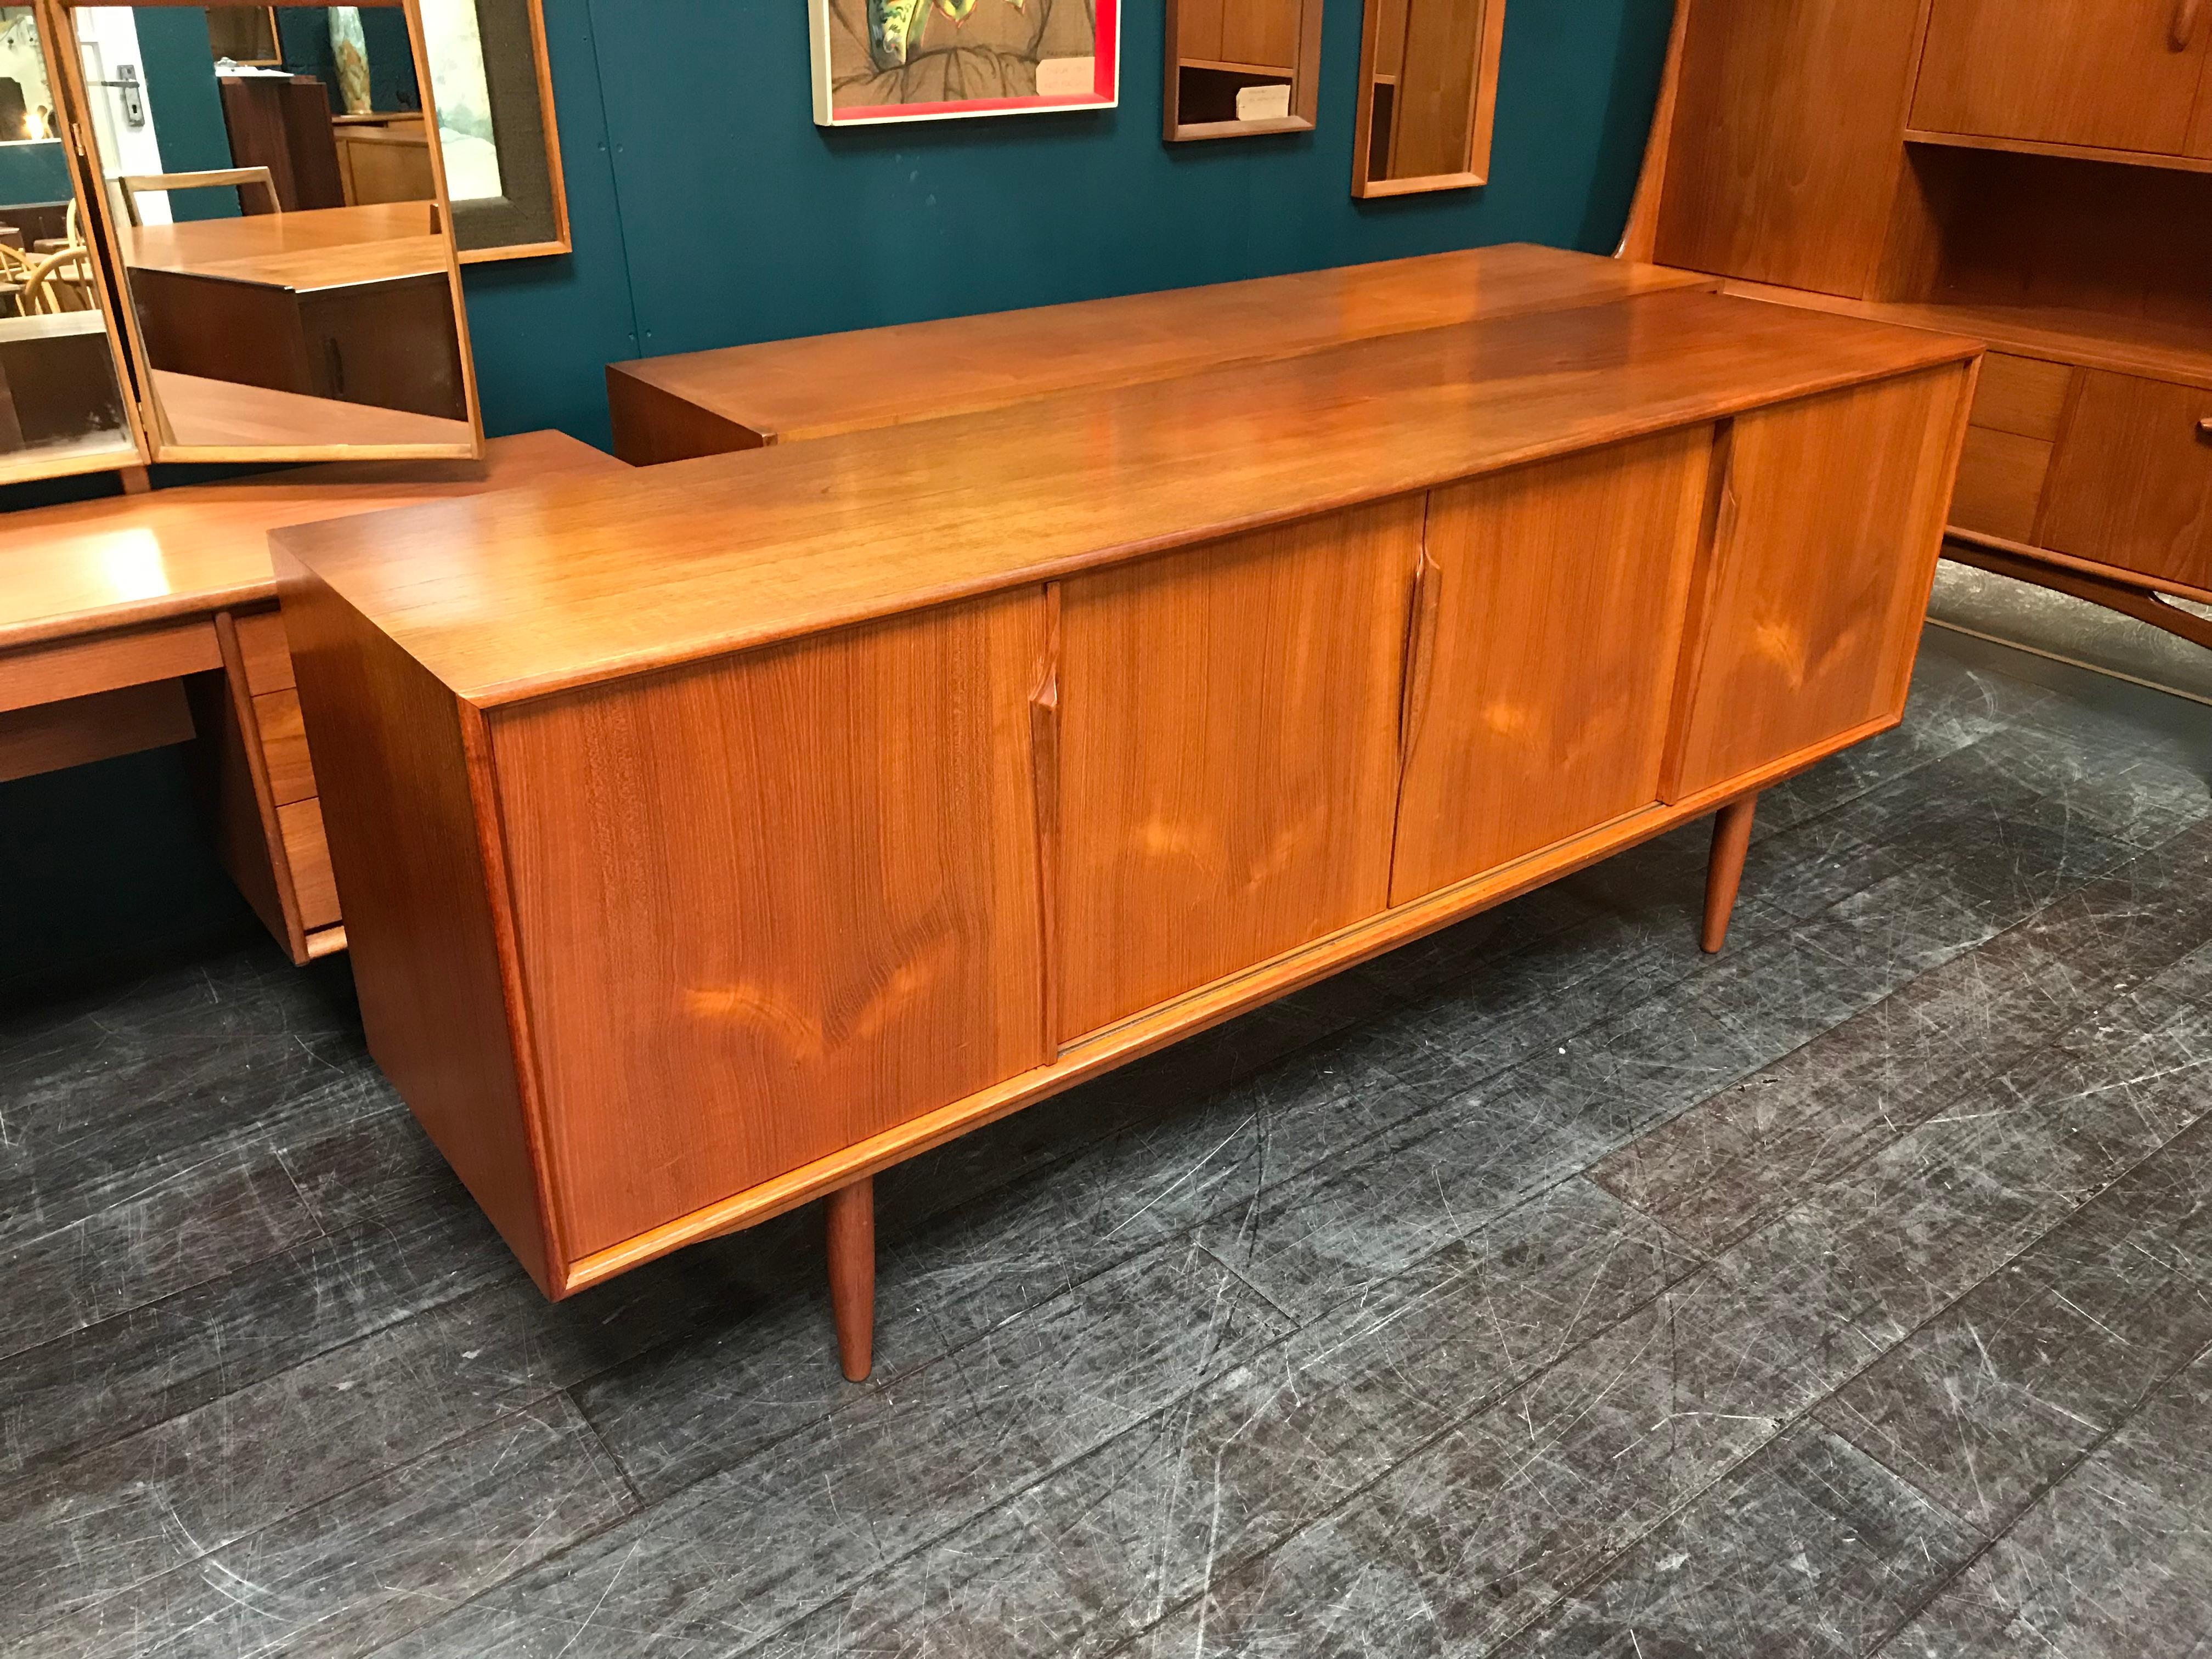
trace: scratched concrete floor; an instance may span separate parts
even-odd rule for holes
[[[2212,1652],[2212,724],[2201,708],[2109,690],[1932,632],[1907,726],[1770,796],[1729,951],[1694,951],[1702,825],[962,1143],[886,1179],[878,1372],[851,1388],[833,1370],[813,1213],[663,1262],[556,1309],[540,1301],[366,1061],[341,965],[298,975],[261,950],[6,1018],[0,1056],[0,1654],[700,1659],[711,1655],[1802,1655],[2160,1656]]]

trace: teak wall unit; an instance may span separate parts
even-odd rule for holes
[[[1732,278],[1729,292],[1983,337],[1991,347],[1953,511],[1951,556],[2106,605],[2211,647],[2212,623],[2166,599],[2212,603],[2212,10],[2200,0],[1680,0],[1669,76],[1625,253]]]
[[[546,1292],[564,1297],[657,1255],[830,1195],[833,1284],[848,1371],[866,1372],[872,1173],[1126,1060],[1691,819],[1725,806],[1720,925],[1757,790],[1899,720],[1979,350],[1971,343],[1686,291],[1430,331],[883,430],[279,533],[279,576],[370,1043],[380,1063]]]

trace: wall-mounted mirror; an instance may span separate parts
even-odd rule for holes
[[[1323,0],[1168,0],[1164,134],[1170,143],[1313,130],[1316,120]]]
[[[64,148],[54,89],[58,61],[31,6],[0,7],[0,483],[136,465],[142,459],[106,296],[86,235],[87,220]]]
[[[82,111],[106,210],[101,218],[140,372],[140,411],[157,461],[475,455],[482,441],[440,150],[423,118],[422,34],[411,5],[274,8],[276,63],[251,65],[217,52],[216,40],[245,40],[263,6],[84,6],[64,0],[75,36],[70,99]]]
[[[455,236],[464,264],[568,252],[570,240],[540,0],[420,0],[435,114],[453,211]]]
[[[1354,197],[1370,198],[1479,186],[1487,182],[1505,0],[1366,0],[1352,186]]]

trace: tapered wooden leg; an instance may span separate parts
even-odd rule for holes
[[[1724,944],[1737,895],[1753,823],[1756,794],[1727,805],[1717,816],[1709,869],[1702,940],[1703,949],[1709,953],[1719,951]]]
[[[842,1372],[848,1381],[864,1381],[871,1372],[875,1277],[874,1216],[872,1178],[864,1178],[829,1195],[826,1200],[828,1266],[832,1304]]]

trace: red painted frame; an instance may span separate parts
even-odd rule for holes
[[[1119,0],[1097,0],[1095,16],[1096,49],[1093,92],[1088,96],[986,99],[945,102],[864,106],[832,112],[830,125],[836,126],[939,118],[951,118],[1032,112],[1110,107],[1118,103],[1119,53]]]

